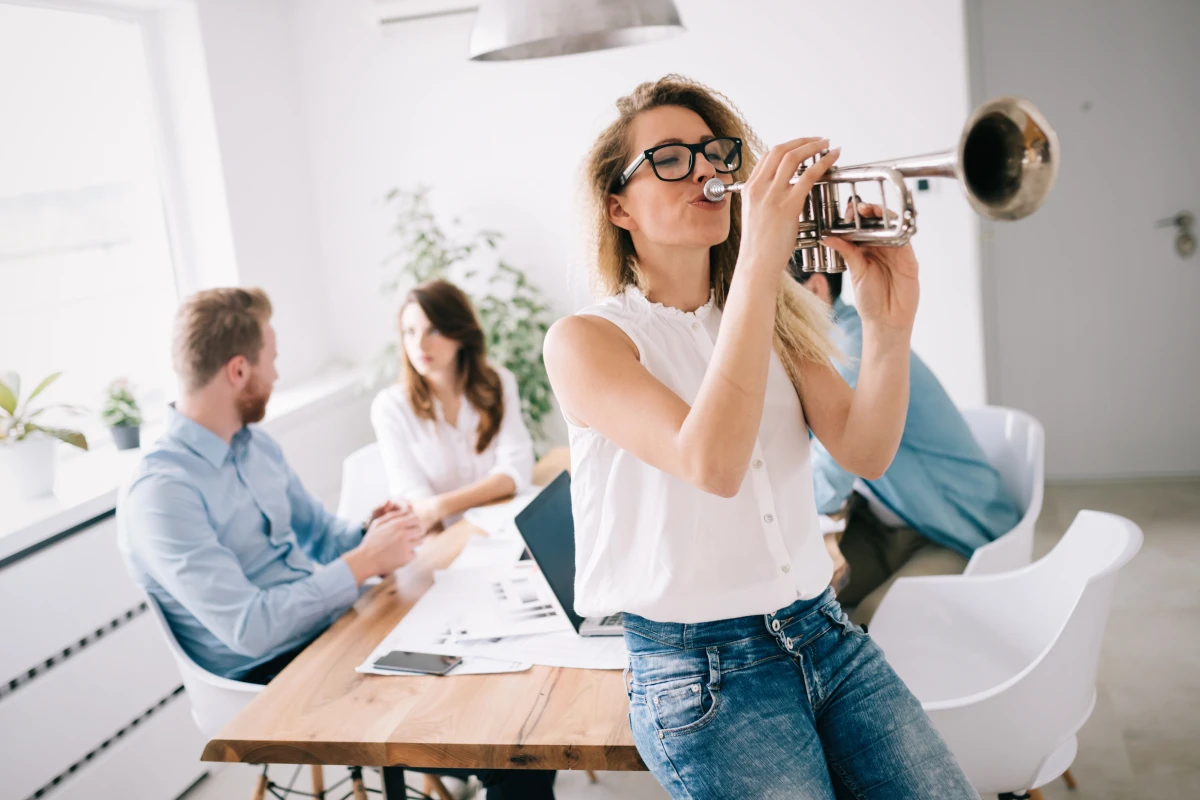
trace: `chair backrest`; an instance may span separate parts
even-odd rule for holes
[[[998,637],[1026,636],[1027,651],[1039,652],[1026,668],[1000,686],[974,696],[926,708],[979,791],[986,794],[1033,788],[1058,775],[1073,753],[1074,738],[1094,707],[1095,685],[1102,642],[1119,571],[1139,551],[1144,537],[1138,525],[1117,515],[1085,510],[1080,512],[1056,548],[1041,560],[1017,572],[974,579],[985,590],[1004,584],[1009,599],[993,603],[1003,611],[982,622]]]
[[[992,542],[976,550],[964,572],[971,575],[997,573],[1021,567],[1031,562],[1034,530],[1042,508],[1044,489],[1045,436],[1043,427],[1037,420],[1025,412],[1001,407],[990,406],[964,410],[963,415],[988,460],[997,470],[1010,494],[1022,512],[1022,519],[1013,529]]]
[[[233,718],[252,698],[263,690],[263,686],[224,678],[204,670],[190,657],[177,640],[158,602],[148,594],[144,594],[146,603],[159,625],[160,630],[181,674],[182,680],[192,708],[192,716],[202,734],[209,739],[214,738],[229,720]]]
[[[388,496],[388,482],[379,443],[375,442],[358,449],[345,458],[343,463],[341,491],[337,511],[337,516],[348,519],[365,519],[375,507],[384,502]]]

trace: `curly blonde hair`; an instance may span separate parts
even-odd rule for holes
[[[607,208],[608,195],[616,193],[619,176],[632,158],[629,132],[638,114],[663,106],[677,106],[696,112],[716,135],[737,137],[743,141],[742,163],[731,177],[735,180],[747,179],[765,148],[732,102],[721,93],[687,77],[671,73],[656,81],[641,83],[630,95],[617,99],[618,118],[600,134],[587,157],[584,170],[596,278],[600,291],[612,297],[631,285],[645,290],[631,234],[610,221]],[[775,314],[775,347],[797,392],[801,390],[800,367],[804,362],[828,362],[842,357],[830,337],[829,311],[820,300],[797,284],[780,264],[780,281]],[[730,197],[730,232],[726,240],[710,248],[710,283],[717,308],[724,308],[736,264],[741,242],[741,195],[733,192]]]

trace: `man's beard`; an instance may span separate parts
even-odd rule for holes
[[[243,423],[248,424],[260,422],[265,416],[266,409],[271,393],[271,388],[264,388],[262,382],[253,376],[246,386],[236,399],[236,404]]]

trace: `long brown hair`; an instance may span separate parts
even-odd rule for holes
[[[722,94],[685,76],[670,74],[656,81],[639,84],[631,94],[616,101],[618,118],[600,134],[586,160],[585,177],[599,289],[607,295],[617,295],[631,284],[645,290],[631,234],[610,221],[607,209],[607,197],[617,191],[617,179],[632,157],[629,133],[634,119],[641,113],[662,106],[678,106],[696,112],[717,136],[733,136],[743,140],[742,166],[730,176],[735,180],[747,180],[765,147],[732,102]],[[829,313],[820,300],[792,280],[781,263],[775,318],[775,347],[798,393],[800,389],[800,365],[806,361],[825,362],[841,357],[830,337]],[[730,233],[726,240],[710,248],[710,283],[717,308],[724,308],[741,244],[741,195],[733,192],[730,196]]]
[[[444,280],[433,280],[418,285],[409,291],[401,311],[411,303],[417,304],[437,331],[460,344],[457,360],[457,374],[464,382],[464,394],[468,402],[478,411],[480,418],[477,430],[476,453],[483,453],[497,433],[504,415],[503,389],[499,373],[487,363],[485,336],[472,304],[464,292],[452,283]],[[433,421],[437,420],[428,383],[416,370],[402,346],[402,380],[407,389],[409,403],[418,416]]]

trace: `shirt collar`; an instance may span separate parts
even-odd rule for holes
[[[218,436],[200,424],[181,413],[175,407],[173,403],[168,406],[168,418],[167,435],[181,443],[216,467],[220,467],[224,462],[231,448]],[[234,443],[238,443],[239,438],[248,433],[248,429],[244,428],[234,435]]]
[[[627,295],[633,298],[635,303],[639,305],[646,311],[666,320],[686,323],[705,320],[712,311],[715,305],[715,292],[711,291],[708,301],[702,306],[692,311],[686,311],[649,300],[638,286],[630,284],[625,289]]]

